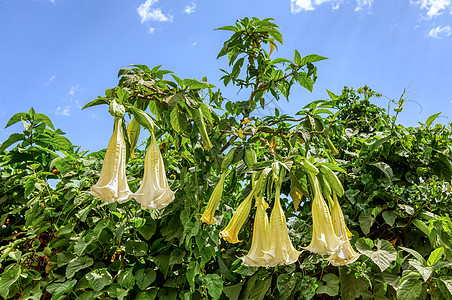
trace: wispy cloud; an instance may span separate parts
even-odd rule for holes
[[[149,21],[167,22],[168,21],[172,22],[173,18],[173,16],[169,14],[165,15],[160,8],[155,8],[151,7],[156,3],[159,1],[157,0],[146,0],[145,2],[140,5],[137,9],[138,14],[141,18],[141,23],[143,23]]]
[[[150,27],[149,30],[150,35],[151,34],[155,32],[156,28]]]
[[[69,117],[70,115],[70,106],[58,106],[55,112],[55,115],[61,115]]]
[[[55,2],[55,0],[49,0],[53,5]]]
[[[328,4],[332,10],[337,10],[342,4],[344,0],[291,0],[290,7],[291,5],[291,12],[294,14],[298,13],[302,11],[313,11],[318,7],[323,4]],[[356,6],[355,11],[357,12],[370,9],[374,0],[356,0]]]
[[[451,27],[449,26],[443,26],[445,27],[438,26],[438,27],[431,29],[429,33],[429,37],[440,39],[443,37],[441,36],[451,36],[452,32]]]
[[[47,85],[51,84],[55,79],[56,77],[57,76],[53,75],[43,84]]]
[[[357,5],[355,9],[355,12],[357,12],[370,9],[372,5],[373,0],[357,0]]]
[[[435,17],[442,14],[443,12],[441,11],[448,9],[452,12],[452,0],[410,0],[410,3],[416,5],[420,5],[420,9],[427,10],[427,17],[430,18]]]
[[[191,5],[186,5],[184,9],[184,13],[189,14],[194,13],[195,11],[196,5],[193,1]]]

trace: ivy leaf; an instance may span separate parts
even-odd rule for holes
[[[419,260],[409,259],[408,261],[409,265],[416,269],[425,281],[427,281],[430,277],[433,271],[433,268],[431,267],[424,267],[421,262],[417,261]]]
[[[156,272],[154,269],[148,268],[144,269],[144,268],[135,272],[135,277],[137,286],[142,290],[144,290],[151,284],[155,281],[156,277]]]
[[[134,253],[132,254],[138,257],[147,255],[148,248],[148,244],[146,242],[137,240],[131,240],[126,243],[125,250],[128,253]]]
[[[109,285],[112,283],[113,279],[111,275],[107,270],[106,268],[102,268],[100,269],[96,269],[92,271],[86,275],[86,278],[92,288],[96,291],[101,291],[104,287]]]
[[[397,290],[397,299],[400,300],[409,300],[422,299],[426,299],[426,292],[427,292],[425,287],[421,281],[417,279],[408,279],[404,281],[403,281]]]
[[[230,300],[239,300],[239,298],[244,282],[243,282],[238,283],[238,284],[230,286],[225,286],[223,287],[223,291]]]
[[[370,231],[370,229],[373,224],[375,220],[375,219],[372,215],[367,212],[364,212],[360,214],[359,218],[359,222],[361,229],[366,236]],[[346,194],[347,196],[347,193]]]
[[[397,217],[395,213],[392,211],[384,211],[382,215],[383,219],[385,220],[386,224],[390,225],[391,227],[394,226],[395,221]]]
[[[70,281],[66,281],[62,283],[55,283],[49,284],[46,288],[47,291],[51,294],[52,294],[52,300],[56,299],[60,299],[61,296],[68,292],[74,287],[78,280],[74,279]]]
[[[123,287],[126,289],[132,289],[135,283],[135,278],[132,271],[133,271],[133,268],[131,268],[127,270],[121,270],[118,274],[118,283]]]
[[[17,268],[11,269],[5,272],[1,275],[0,282],[0,296],[6,299],[9,293],[9,288],[19,279],[21,272],[21,268],[19,267]]]
[[[83,257],[77,257],[73,259],[69,262],[67,267],[66,270],[66,278],[71,278],[79,271],[92,265],[93,265],[93,259],[89,257],[85,256],[81,256]]]
[[[213,299],[219,299],[222,293],[223,289],[223,281],[219,275],[217,274],[207,274],[205,277],[205,284],[207,288],[208,292]]]
[[[361,277],[356,278],[355,273],[346,267],[339,268],[340,281],[340,285],[341,299],[346,300],[353,300],[360,297],[360,290],[368,290],[368,284],[367,280]]]
[[[376,240],[375,245],[370,239],[364,238],[360,238],[355,245],[359,252],[369,257],[374,263],[378,265],[381,271],[382,272],[388,268],[392,262],[396,260],[397,256],[397,252],[390,242],[386,240]],[[376,246],[376,250],[372,249]]]
[[[324,276],[323,275],[322,281],[318,282],[319,287],[317,288],[316,293],[319,294],[327,294],[330,296],[334,296],[338,295],[339,291],[339,279],[335,274],[329,273]]]

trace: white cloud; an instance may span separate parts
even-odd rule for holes
[[[355,9],[355,12],[361,11],[363,10],[370,9],[372,5],[373,0],[357,0],[357,5]]]
[[[57,107],[57,108],[55,112],[55,115],[61,115],[69,117],[70,115],[70,106],[61,106]]]
[[[432,37],[437,39],[441,39],[443,35],[444,36],[451,36],[452,32],[451,28],[450,26],[446,26],[444,27],[438,26],[438,27],[431,29],[429,33],[429,37]]]
[[[150,27],[149,30],[150,35],[151,34],[155,32],[156,28]]]
[[[55,2],[55,0],[49,0],[53,5]]]
[[[196,4],[194,2],[190,5],[186,5],[186,7],[184,9],[184,13],[190,14],[194,12],[195,12]]]
[[[197,42],[195,41],[191,43],[193,44],[192,45],[193,47],[197,45]]]
[[[76,93],[75,92],[79,90],[79,85],[77,84],[73,85],[72,85],[68,93],[71,97],[72,96]]]
[[[330,5],[332,10],[338,10],[340,6],[343,2],[343,0],[291,0],[291,12],[294,14],[298,13],[302,11],[312,11],[322,4],[327,3]],[[362,10],[366,10],[371,8],[373,0],[356,0],[356,6],[355,11],[357,12]]]
[[[427,14],[428,18],[431,18],[442,14],[442,10],[444,10],[448,8],[450,9],[452,14],[452,0],[410,0],[410,4],[420,5],[420,8],[423,9],[427,10]]]
[[[56,77],[57,76],[53,75],[43,84],[47,85],[51,84],[55,79]]]
[[[152,8],[152,6],[159,0],[146,0],[145,3],[141,4],[137,9],[137,11],[141,18],[141,23],[152,20],[153,21],[164,22],[168,21],[172,22],[174,16],[170,15],[164,15],[160,8]]]

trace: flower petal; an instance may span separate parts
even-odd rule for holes
[[[116,118],[115,121],[113,134],[109,142],[105,156],[101,172],[98,182],[90,188],[90,193],[94,196],[104,201],[112,203],[117,202],[122,203],[127,201],[135,195],[130,190],[127,182],[127,178],[125,170],[126,152],[126,146],[121,131],[121,126],[122,118]]]

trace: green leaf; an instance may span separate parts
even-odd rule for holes
[[[301,60],[301,62],[302,63],[298,64],[302,66],[308,64],[306,63],[310,63],[323,60],[328,59],[328,58],[320,56],[316,54],[311,54],[306,56]],[[334,100],[333,98],[332,100]]]
[[[291,63],[291,61],[287,59],[281,58],[277,58],[270,62],[271,66],[272,65],[279,63]]]
[[[68,292],[74,287],[77,282],[77,280],[73,279],[73,280],[62,282],[64,283],[55,283],[49,284],[46,288],[47,291],[51,294],[52,294],[52,300],[60,299],[61,296]]]
[[[234,26],[222,26],[224,27],[220,27],[213,30],[225,30],[232,31],[236,32],[237,30],[238,29]]]
[[[154,300],[157,296],[158,290],[157,288],[153,288],[148,290],[147,291],[138,293],[136,297],[135,296],[135,300]]]
[[[24,112],[19,112],[21,113],[16,113],[16,114],[12,116],[5,127],[6,128],[22,120],[27,118],[27,114]]]
[[[354,300],[360,296],[360,290],[368,290],[368,283],[366,279],[361,277],[356,277],[354,271],[348,269],[348,267],[339,267],[340,288],[341,300]]]
[[[15,267],[17,268],[9,269],[8,271],[4,271],[0,279],[0,296],[6,299],[8,298],[9,290],[10,286],[11,286],[19,279],[21,272],[21,268],[19,267]]]
[[[441,113],[440,111],[439,113],[437,113],[429,117],[426,122],[421,128],[421,130],[424,130],[428,128],[435,120]]]
[[[254,287],[254,288],[251,293],[249,299],[258,300],[263,300],[269,288],[271,287],[272,277],[269,277],[263,280],[256,280]]]
[[[144,269],[144,268],[135,272],[135,278],[137,286],[142,290],[144,290],[151,284],[155,281],[156,277],[156,273],[154,269],[148,268]]]
[[[375,220],[375,219],[370,213],[364,212],[360,214],[359,218],[359,222],[361,229],[366,236],[370,231],[370,229],[373,224]],[[346,192],[346,196],[349,197],[349,196]],[[349,191],[348,189],[347,192]]]
[[[138,232],[148,241],[150,240],[155,233],[157,228],[157,223],[150,217],[146,217],[146,224],[141,227],[140,228]]]
[[[389,180],[391,180],[393,177],[393,172],[391,167],[387,164],[383,162],[379,162],[370,164],[380,169]]]
[[[146,73],[150,73],[151,71],[149,67],[145,65],[135,64],[134,65],[130,65],[130,66],[138,68],[141,70]]]
[[[169,255],[161,254],[157,256],[152,258],[153,262],[157,265],[158,269],[162,272],[165,278],[166,278],[169,268]]]
[[[150,131],[153,131],[154,123],[152,119],[147,113],[140,109],[133,107],[129,107],[128,110],[133,114],[136,119],[140,124],[141,125],[146,128]]]
[[[298,50],[295,49],[294,62],[297,65],[301,65],[301,61],[302,63],[300,52],[299,54]]]
[[[55,129],[49,117],[43,114],[39,113],[35,114],[36,121],[40,121],[46,125],[50,128],[54,130],[56,130]]]
[[[360,238],[355,245],[358,251],[367,256],[377,265],[378,265],[381,271],[382,272],[388,268],[391,264],[391,262],[395,261],[397,257],[397,252],[390,242],[386,240],[381,240],[377,239],[374,246],[372,248],[372,240],[365,238]],[[374,251],[374,247],[377,247]]]
[[[133,274],[133,268],[129,268],[128,270],[121,270],[118,274],[118,282],[120,285],[122,287],[128,290],[132,289],[135,283],[135,278]]]
[[[89,257],[85,256],[81,256],[83,257],[77,257],[71,260],[68,264],[68,265],[66,269],[66,278],[71,278],[79,271],[92,265],[93,265],[93,259]]]
[[[421,264],[425,266],[426,264],[426,262],[423,256],[419,253],[413,249],[408,248],[400,246],[399,247],[399,248],[413,255]]]
[[[452,299],[452,277],[448,276],[442,276],[437,279],[437,285],[445,299]]]
[[[390,225],[391,227],[394,226],[395,221],[397,217],[396,213],[393,211],[384,211],[382,214],[383,219],[385,220],[386,224]]]
[[[298,81],[301,86],[305,88],[311,92],[312,92],[313,88],[313,83],[311,78],[307,76],[307,74],[302,72],[298,74]]]
[[[320,285],[319,286],[316,291],[317,294],[327,294],[330,296],[334,296],[338,295],[339,291],[339,279],[335,274],[329,273],[324,276],[323,275],[322,281],[318,283]]]
[[[178,133],[180,134],[182,129],[179,121],[179,115],[180,113],[177,107],[177,106],[171,111],[170,116],[170,120],[172,128]]]
[[[148,245],[146,242],[138,240],[131,240],[126,243],[125,249],[127,253],[131,253],[136,256],[138,257],[145,256],[147,253],[148,249]]]
[[[444,249],[445,248],[441,247],[436,249],[429,255],[427,262],[427,266],[432,266],[439,261],[444,253]]]
[[[2,143],[0,147],[0,152],[4,151],[4,150],[13,144],[17,142],[25,139],[25,136],[22,134],[16,133],[14,133],[10,135],[7,140]]]
[[[207,274],[205,277],[205,284],[207,288],[208,292],[213,299],[219,299],[222,293],[223,289],[223,281],[219,275],[217,274]]]
[[[426,299],[426,288],[420,280],[416,279],[409,279],[404,281],[403,281],[397,290],[397,299],[400,300],[409,300],[422,299]]]
[[[240,283],[230,286],[225,286],[223,287],[223,291],[228,298],[230,300],[239,300],[240,293],[241,293],[244,282],[240,282]]]
[[[112,283],[113,279],[111,275],[107,270],[106,268],[102,268],[100,269],[96,269],[92,271],[86,275],[86,278],[92,288],[96,291],[101,291],[104,287],[109,285]]]
[[[187,268],[187,271],[186,276],[192,290],[194,290],[195,286],[195,278],[200,272],[200,268],[198,262],[194,260],[191,260]]]
[[[427,281],[430,277],[433,271],[433,268],[431,267],[427,267],[423,266],[421,262],[417,260],[411,259],[408,260],[409,265],[416,269],[425,281]]]
[[[98,105],[104,104],[108,104],[108,103],[107,99],[103,98],[99,98],[95,99],[88,103],[83,106],[82,110],[86,108]]]

